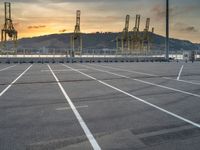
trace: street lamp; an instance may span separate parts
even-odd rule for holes
[[[166,54],[166,59],[168,62],[169,58],[169,0],[166,0],[166,40],[165,44]]]

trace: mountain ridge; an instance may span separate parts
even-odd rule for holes
[[[18,40],[18,47],[21,48],[25,48],[40,49],[44,47],[50,49],[70,49],[70,36],[74,33],[62,33],[60,34],[53,34],[34,37],[27,38],[23,38]],[[82,33],[83,41],[83,49],[106,49],[104,48],[111,49],[115,49],[116,47],[115,38],[121,33],[117,32],[107,32],[103,33],[98,32],[94,33]],[[199,44],[193,43],[188,40],[183,40],[172,38],[170,38],[170,50],[174,51],[183,50],[196,50],[200,49],[200,42]],[[152,34],[152,49],[157,50],[164,50],[165,48],[165,37],[157,34]]]

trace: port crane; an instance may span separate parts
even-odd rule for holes
[[[6,50],[7,48],[7,42],[9,41],[13,41],[14,43],[14,47],[16,50],[17,46],[17,38],[18,32],[15,30],[12,19],[11,18],[11,4],[10,2],[6,2],[4,3],[5,11],[5,20],[3,28],[1,31],[1,35],[2,49]]]
[[[125,26],[120,37],[119,35],[116,39],[116,45],[118,50],[121,50],[121,52],[128,51],[130,50],[130,44],[129,31],[129,27],[130,15],[126,15],[125,24]]]
[[[71,55],[73,57],[74,57],[76,53],[77,54],[81,55],[82,53],[82,38],[80,28],[80,20],[81,12],[82,11],[78,10],[76,12],[76,23],[75,27],[74,32],[71,36],[70,42],[71,48],[70,56]]]

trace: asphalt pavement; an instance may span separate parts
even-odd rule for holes
[[[168,62],[155,63],[145,62],[138,63],[89,63],[57,64],[0,64],[0,149],[5,150],[88,150],[92,149],[117,150],[198,150],[200,146],[200,63]]]

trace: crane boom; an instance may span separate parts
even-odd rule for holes
[[[150,18],[148,18],[146,19],[146,23],[145,30],[148,31],[149,31],[150,23]]]
[[[140,15],[136,15],[135,26],[133,30],[135,31],[139,31],[140,23]]]
[[[81,11],[79,10],[77,10],[76,15],[76,23],[74,33],[80,33],[80,19]]]
[[[126,32],[130,31],[129,30],[129,27],[130,15],[127,15],[126,18],[125,23],[125,27],[123,31]]]

